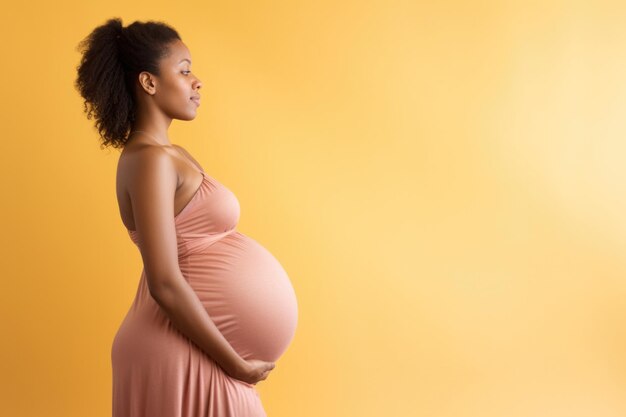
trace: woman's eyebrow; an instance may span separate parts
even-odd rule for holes
[[[190,65],[191,63],[191,61],[189,60],[190,59],[184,58],[180,61],[179,60],[179,64],[183,62],[184,61],[188,61]]]

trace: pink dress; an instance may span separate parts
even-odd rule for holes
[[[203,181],[191,200],[174,219],[177,232],[179,265],[184,277],[196,293],[209,315],[226,339],[243,358],[276,361],[286,350],[294,336],[298,317],[298,308],[295,293],[287,274],[271,253],[254,240],[236,230],[241,210],[236,196],[225,186],[202,171]],[[256,385],[232,378],[209,356],[187,337],[177,330],[149,293],[144,269],[142,270],[136,295],[114,338],[111,349],[112,371],[112,417],[266,417]],[[141,246],[141,236],[135,231],[128,230],[131,240]]]

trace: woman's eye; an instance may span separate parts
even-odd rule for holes
[[[189,74],[191,71],[183,71],[183,73]]]

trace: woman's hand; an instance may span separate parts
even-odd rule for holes
[[[266,379],[270,372],[275,367],[275,363],[256,359],[245,360],[245,358],[238,367],[233,372],[230,376],[250,384],[255,384],[258,382]]]

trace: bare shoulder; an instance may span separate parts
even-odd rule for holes
[[[171,155],[162,147],[144,144],[134,144],[123,149],[118,161],[116,180],[116,194],[123,223],[130,230],[137,230],[136,213],[140,213],[143,201],[151,201],[160,195],[173,195],[178,183],[177,171]]]
[[[165,150],[163,146],[160,146],[149,144],[138,143],[127,147],[123,149],[121,156],[128,159],[131,159],[135,161],[140,160],[144,162],[148,162],[153,159],[158,159],[168,155],[167,151]]]
[[[120,157],[118,168],[120,176],[127,185],[137,184],[143,182],[149,178],[153,178],[162,174],[169,176],[177,176],[177,171],[172,156],[164,147],[147,144],[138,144],[130,148],[125,148]]]

